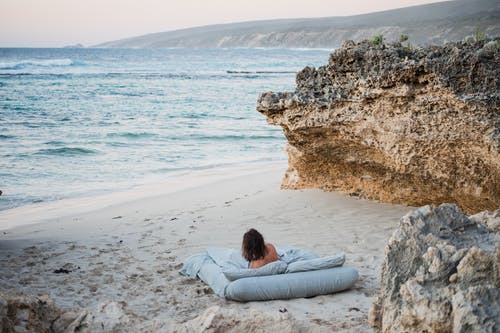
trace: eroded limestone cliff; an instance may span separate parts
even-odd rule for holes
[[[356,43],[349,40],[331,54],[328,65],[317,68],[305,67],[297,76],[296,92],[275,93],[267,91],[258,98],[257,110],[266,116],[269,123],[281,126],[288,141],[289,166],[282,183],[282,188],[319,188],[339,191],[385,202],[413,205],[437,204],[445,202],[457,203],[468,213],[498,208],[500,204],[500,132],[499,87],[500,49],[498,40],[475,42],[460,42],[411,50],[400,45],[374,45],[367,41]]]

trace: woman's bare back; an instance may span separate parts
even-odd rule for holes
[[[249,267],[250,268],[258,268],[263,266],[269,263],[280,260],[279,259],[279,257],[275,248],[274,245],[270,244],[271,243],[266,243],[266,253],[264,257],[260,259],[251,261]]]

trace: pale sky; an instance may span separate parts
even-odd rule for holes
[[[87,46],[102,42],[146,34],[203,25],[267,19],[342,16],[366,13],[435,2],[436,0],[275,0],[97,0],[0,0],[0,47],[56,47],[72,44],[81,43]]]

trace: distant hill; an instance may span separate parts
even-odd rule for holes
[[[95,47],[137,48],[199,47],[204,48],[231,47],[272,47],[295,48],[335,48],[340,46],[343,40],[350,39],[356,40],[367,39],[382,33],[387,41],[397,40],[402,33],[409,35],[411,44],[422,45],[462,39],[478,29],[493,37],[500,36],[500,0],[456,0],[403,8],[354,16],[305,19],[292,19],[257,21],[229,24],[213,25],[144,35],[100,44]]]

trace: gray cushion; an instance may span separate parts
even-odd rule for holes
[[[345,254],[341,252],[341,254],[330,256],[313,259],[297,261],[289,264],[287,268],[286,273],[309,271],[331,268],[344,265],[345,259]]]
[[[287,299],[299,297],[309,297],[324,294],[328,294],[348,289],[354,285],[358,278],[358,273],[356,269],[349,267],[337,267],[329,269],[276,275],[274,275],[241,279],[231,282],[226,287],[225,294],[225,298],[237,301],[254,301],[280,299]]]
[[[232,281],[248,277],[266,276],[269,275],[281,274],[285,272],[287,268],[287,264],[284,262],[279,260],[274,262],[269,263],[259,268],[255,269],[236,269],[224,270],[223,273],[228,280]]]

